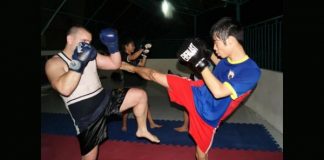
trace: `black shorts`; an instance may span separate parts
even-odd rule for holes
[[[133,73],[129,73],[129,72],[124,71],[122,72],[123,74],[123,87],[128,87],[126,88],[135,87],[145,87],[147,83],[147,80],[144,79],[137,74]]]
[[[96,146],[100,144],[101,142],[107,138],[107,120],[109,115],[116,114],[121,115],[120,108],[129,89],[130,88],[123,88],[119,89],[113,89],[110,93],[109,99],[108,103],[103,104],[101,105],[105,105],[105,110],[98,117],[98,118],[85,129],[77,135],[77,137],[79,141],[81,153],[82,156],[86,155],[89,152]]]

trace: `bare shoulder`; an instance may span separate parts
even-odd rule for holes
[[[46,71],[57,70],[63,70],[66,66],[67,68],[67,65],[61,58],[57,56],[54,56],[49,59],[47,61],[45,65],[45,69]]]
[[[55,56],[51,57],[51,58],[47,60],[46,65],[47,66],[49,67],[54,66],[64,66],[62,65],[66,64],[61,58],[57,56]]]

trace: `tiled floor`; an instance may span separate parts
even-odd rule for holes
[[[183,120],[183,113],[182,109],[177,107],[177,106],[170,103],[167,93],[166,89],[159,85],[152,82],[148,82],[144,88],[147,92],[149,97],[149,105],[152,115],[153,119],[176,120]],[[228,122],[249,123],[256,123],[263,124],[274,138],[282,149],[283,147],[283,135],[266,121],[259,115],[249,108],[249,107],[242,105],[232,115],[232,116],[227,119]],[[48,87],[42,87],[41,104],[41,112],[56,113],[67,113],[64,104],[62,100],[57,93]],[[120,86],[120,84],[110,81],[110,78],[105,78],[101,80],[104,87],[112,87],[114,88]],[[129,117],[132,118],[132,116]]]

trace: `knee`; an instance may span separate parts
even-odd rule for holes
[[[142,89],[138,89],[138,93],[141,99],[143,99],[147,100],[147,95],[146,91]]]
[[[137,88],[133,88],[135,93],[136,93],[137,100],[139,100],[139,102],[145,101],[146,103],[147,99],[147,94],[145,90]]]

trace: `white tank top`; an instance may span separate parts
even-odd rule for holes
[[[77,86],[70,96],[66,97],[67,96],[60,95],[62,98],[66,106],[92,97],[96,95],[102,91],[103,89],[102,85],[97,72],[96,60],[91,60],[85,68],[82,75],[80,80]],[[56,54],[63,59],[68,65],[72,61],[62,52]],[[65,71],[68,72],[68,68],[65,68]]]

